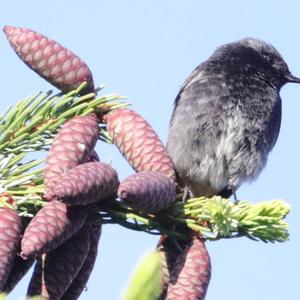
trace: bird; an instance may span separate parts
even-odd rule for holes
[[[276,48],[262,40],[250,37],[219,46],[210,57],[198,66],[194,70],[184,83],[175,99],[170,121],[167,143],[167,150],[174,164],[180,186],[187,188],[191,196],[198,197],[202,196],[211,197],[217,195],[227,198],[233,196],[237,201],[236,190],[245,182],[250,182],[257,178],[267,163],[268,155],[273,148],[277,140],[281,126],[282,104],[279,90],[287,83],[300,83],[300,78],[292,75],[287,64]]]

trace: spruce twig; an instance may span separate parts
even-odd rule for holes
[[[114,94],[97,97],[95,93],[90,93],[83,96],[78,96],[79,92],[87,85],[84,82],[79,88],[66,94],[61,93],[53,96],[51,91],[45,94],[39,93],[33,96],[20,101],[15,107],[10,107],[4,114],[0,116],[0,153],[6,156],[10,154],[18,155],[34,151],[47,150],[51,144],[55,135],[62,124],[76,115],[86,115],[93,112],[99,113],[114,109],[121,106],[127,106],[127,103],[114,102],[125,98]]]
[[[44,94],[40,93],[21,101],[15,106],[8,109],[0,118],[0,204],[15,207],[21,216],[33,217],[38,210],[46,204],[44,200],[43,171],[40,167],[44,160],[26,160],[27,152],[47,150],[59,128],[66,121],[76,115],[85,115],[92,112],[101,113],[128,105],[119,101],[125,98],[114,94],[106,96],[98,96],[93,93],[79,97],[78,93],[85,85],[83,84],[77,89],[66,94],[59,94],[52,96],[50,92]],[[133,230],[142,231],[152,234],[167,234],[179,238],[183,237],[177,229],[183,225],[198,232],[208,240],[217,240],[223,238],[234,238],[244,236],[256,240],[267,242],[285,242],[288,238],[287,224],[284,219],[290,210],[288,204],[280,200],[276,200],[254,204],[244,201],[235,204],[229,200],[219,197],[190,199],[185,204],[178,200],[166,210],[155,215],[147,214],[141,214],[115,199],[105,202],[94,214],[95,221],[105,224],[116,223]],[[100,124],[103,141],[110,142],[106,131],[105,124]]]

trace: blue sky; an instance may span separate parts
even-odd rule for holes
[[[207,58],[216,47],[224,43],[251,36],[260,38],[274,45],[283,56],[294,74],[300,76],[300,36],[299,1],[254,0],[250,1],[230,0],[226,1],[176,0],[130,0],[41,1],[35,0],[19,1],[11,0],[1,2],[0,24],[32,28],[58,41],[83,58],[90,65],[96,84],[107,83],[104,93],[116,92],[127,96],[134,109],[147,119],[165,142],[167,137],[167,130],[174,99],[183,81],[198,64]],[[288,218],[290,226],[290,241],[283,244],[264,244],[245,239],[227,240],[208,243],[213,269],[211,282],[206,299],[257,300],[298,299],[299,290],[300,206],[299,196],[300,176],[299,172],[300,160],[299,152],[300,144],[299,132],[300,86],[289,84],[282,89],[283,109],[282,127],[278,141],[269,159],[267,167],[255,182],[242,186],[238,192],[238,198],[256,201],[278,198],[288,201],[293,209]],[[137,260],[143,253],[156,245],[157,238],[143,233],[132,232],[117,226],[104,226],[97,263],[88,285],[88,291],[83,293],[80,300],[107,299],[111,300],[120,299],[120,294],[126,285],[131,272]],[[1,93],[1,110],[23,98],[40,90],[47,91],[52,87],[26,67],[13,52],[2,33],[0,37]],[[114,147],[98,142],[97,149],[102,161],[111,161],[122,179],[133,172]],[[9,300],[22,299],[29,279],[28,277],[16,288]]]

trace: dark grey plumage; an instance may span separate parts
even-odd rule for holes
[[[300,79],[291,75],[287,65],[277,50],[263,41],[251,38],[248,38],[219,47],[210,58],[198,66],[186,80],[177,97],[170,123],[167,148],[176,169],[179,180],[183,186],[187,186],[194,196],[210,196],[218,194],[228,198],[243,182],[254,179],[261,171],[266,164],[268,155],[275,143],[279,134],[281,119],[281,99],[279,93],[282,86],[288,82],[300,83]]]

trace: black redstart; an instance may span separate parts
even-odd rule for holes
[[[207,196],[220,195],[224,197],[231,196],[243,182],[255,179],[266,164],[268,155],[274,146],[279,133],[281,121],[281,99],[279,93],[282,86],[289,82],[300,83],[300,79],[291,74],[285,61],[274,47],[258,39],[247,38],[239,41],[221,46],[205,61],[197,67],[187,79],[175,100],[174,108],[170,123],[167,149],[174,163],[179,181],[182,186],[186,186],[194,196]]]

